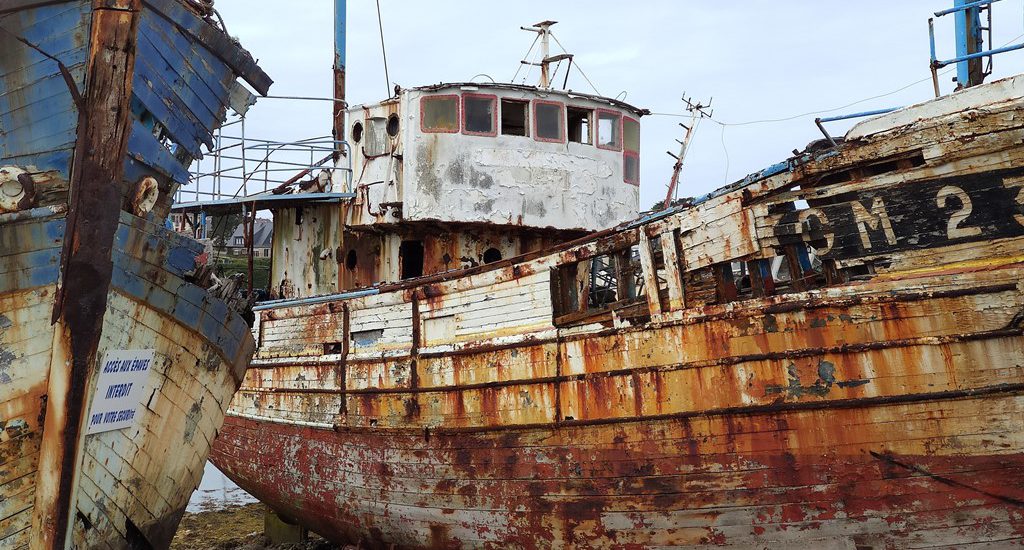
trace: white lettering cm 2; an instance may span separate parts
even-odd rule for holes
[[[948,239],[954,239],[979,236],[983,231],[980,227],[963,225],[973,210],[973,204],[968,194],[960,187],[949,185],[940,188],[936,195],[936,204],[941,210],[960,205],[951,215],[946,225],[946,235]],[[872,249],[869,231],[882,230],[887,244],[895,245],[898,241],[884,203],[880,197],[875,197],[869,208],[859,201],[852,201],[851,206],[863,249]],[[809,218],[815,218],[822,228],[829,228],[829,221],[824,212],[817,208],[810,208],[799,212],[799,224],[809,230]],[[1016,193],[1014,200],[1022,212],[1024,212],[1024,177],[1004,179],[1004,187]],[[830,231],[824,234],[826,243],[823,248],[816,250],[817,254],[824,255],[831,251],[836,236]],[[1017,212],[1013,217],[1019,225],[1024,226],[1024,213]]]

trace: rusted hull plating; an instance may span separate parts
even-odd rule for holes
[[[999,277],[1004,283],[986,291],[925,298],[909,294],[901,301],[873,296],[856,305],[836,304],[763,316],[756,310],[641,332],[518,344],[505,350],[469,350],[455,357],[418,356],[419,391],[379,392],[351,390],[339,399],[337,365],[253,367],[218,438],[212,458],[233,480],[275,509],[340,542],[417,547],[646,547],[688,545],[752,547],[797,543],[840,548],[900,548],[917,545],[1019,540],[1024,534],[1021,414],[1024,410],[1024,344],[1019,329],[1001,331],[1024,300],[1013,280],[1024,273],[1019,267]],[[970,311],[982,311],[992,319],[973,333],[949,333]],[[454,389],[437,376],[448,361],[458,378],[489,371],[486,378]],[[818,341],[817,347],[772,348],[783,339]],[[350,386],[367,366],[346,364]]]
[[[1014,421],[1024,410],[1020,395],[997,395],[936,402],[684,417],[613,424],[461,434],[338,434],[327,430],[229,417],[218,442],[217,463],[250,492],[280,512],[340,542],[361,543],[365,546],[535,548],[580,547],[629,548],[680,546],[788,547],[800,544],[815,548],[902,548],[940,544],[956,547],[979,541],[1019,542],[1024,529],[1021,505],[1023,455],[1000,447],[998,440],[1013,439]],[[964,428],[981,433],[968,435],[970,454],[954,451],[948,443],[964,436]],[[970,418],[956,423],[936,421],[936,417]],[[988,437],[992,443],[972,445]]]
[[[232,479],[282,514],[339,542],[424,548],[588,547],[637,548],[676,546],[871,548],[1002,546],[1024,543],[1024,192],[1023,76],[978,87],[863,123],[833,150],[811,151],[687,205],[570,244],[477,269],[381,287],[365,293],[269,305],[259,312],[257,352],[210,457]]]

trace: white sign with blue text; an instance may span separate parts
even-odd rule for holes
[[[151,349],[142,350],[108,350],[104,357],[94,393],[88,420],[87,435],[120,429],[131,426],[140,413],[139,409],[145,394],[151,366],[154,358],[155,350]]]

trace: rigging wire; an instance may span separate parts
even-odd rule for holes
[[[572,64],[583,77],[590,86],[598,96],[602,95],[593,83],[585,73],[580,66],[578,62]],[[561,43],[553,33],[549,36],[554,39],[555,43],[562,49],[563,53],[568,53],[568,51]]]
[[[726,186],[728,183],[730,164],[730,158],[726,144],[725,137],[725,132],[726,126],[721,124],[721,131],[720,138],[722,146],[725,156],[726,163],[725,164],[724,179]]]
[[[931,75],[922,79],[915,81],[889,92],[861,99],[841,106],[808,112],[780,118],[755,120],[739,122],[728,122],[709,117],[711,121],[722,126],[740,126],[788,121],[807,116],[830,113],[841,110],[872,100],[890,96],[927,81],[931,81]],[[654,112],[650,115],[657,116],[688,117],[689,115],[682,113],[674,113]],[[1020,34],[998,47],[1003,47],[1024,37],[1024,34]],[[955,64],[937,74],[944,75],[956,70]]]
[[[741,126],[789,121],[795,119],[813,115],[829,113],[844,109],[872,100],[890,96],[914,86],[931,80],[931,76],[918,80],[892,91],[858,100],[841,106],[812,111],[779,118],[754,120],[739,122],[728,122],[709,117],[709,120],[721,126]],[[689,117],[689,115],[682,113],[652,112],[651,116]],[[950,73],[954,68],[952,67],[939,73],[940,75]]]
[[[540,61],[540,57],[543,53],[540,49],[534,54],[534,58],[530,60],[529,59],[530,63],[526,65],[527,69],[521,82],[521,83],[525,85],[534,67],[538,65],[538,61]]]
[[[382,22],[380,6],[379,0],[377,0],[376,3],[381,43],[386,83],[386,97],[392,97],[391,83],[388,72],[388,67]]]
[[[890,96],[927,81],[932,80],[930,76],[910,83],[894,90],[852,102],[842,106],[821,110],[808,112],[796,115],[780,118],[748,121],[732,123],[718,120],[708,117],[712,121],[721,127],[720,139],[726,162],[724,178],[726,185],[729,181],[730,158],[725,138],[725,131],[727,126],[741,126],[788,121],[807,116],[823,114],[841,110],[872,100]],[[657,116],[685,117],[689,115],[678,113],[665,113],[655,112],[650,115]],[[1005,42],[999,47],[1003,47],[1024,37],[1023,33]],[[938,73],[940,75],[945,75],[956,69],[954,65]]]
[[[540,34],[535,34],[535,38],[527,51],[520,59],[529,60],[529,56],[536,44],[540,37]],[[525,64],[521,62],[510,82],[515,82],[516,79],[520,71]]]

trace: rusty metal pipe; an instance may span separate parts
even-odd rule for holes
[[[345,135],[345,125],[346,93],[345,86],[346,44],[346,0],[334,0],[335,29],[334,44],[335,48],[333,73],[334,79],[333,127],[333,136],[336,141],[342,141]],[[336,161],[346,153],[343,146],[337,145],[333,156]]]

